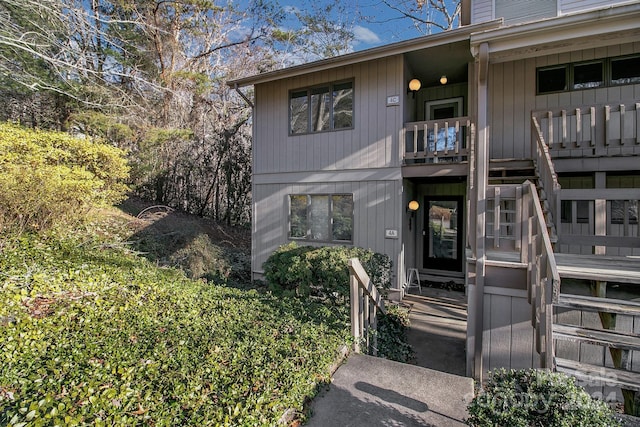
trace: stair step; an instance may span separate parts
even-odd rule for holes
[[[556,370],[564,373],[573,376],[581,382],[585,382],[588,385],[606,385],[631,390],[640,391],[640,373],[588,364],[566,359],[555,358]]]
[[[640,284],[640,258],[629,256],[587,255],[582,255],[563,253],[556,253],[555,256],[559,274],[561,278],[570,278],[603,281]]]
[[[584,296],[568,294],[560,294],[558,301],[555,306],[577,309],[598,312],[603,312],[626,315],[640,315],[640,303],[634,301],[622,300],[610,298],[601,298],[589,296]]]
[[[586,343],[617,348],[627,350],[640,350],[640,335],[632,334],[611,330],[607,330],[587,328],[563,324],[553,324],[553,338]]]

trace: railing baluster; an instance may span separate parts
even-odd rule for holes
[[[360,344],[365,343],[368,351],[372,349],[374,356],[377,351],[377,342],[373,334],[373,346],[371,340],[372,330],[377,329],[377,317],[378,309],[385,314],[384,304],[379,293],[360,263],[357,258],[353,258],[348,261],[350,276],[351,327],[354,340],[354,352],[359,353],[361,349]]]
[[[596,111],[595,107],[590,107],[590,144],[591,146],[595,146],[596,142]]]
[[[455,154],[459,154],[460,140],[460,123],[457,119],[455,126],[455,132],[456,136],[455,143]]]
[[[553,115],[552,111],[548,111],[547,113],[548,123],[548,140],[547,142],[549,147],[553,147]]]
[[[449,141],[449,125],[447,121],[445,121],[444,124],[445,142],[444,153],[445,157],[448,153]]]
[[[436,121],[434,124],[434,142],[433,153],[436,158],[438,155],[437,145],[438,141],[438,124]]]
[[[611,134],[610,123],[610,115],[611,113],[609,104],[604,107],[605,123],[604,122],[605,127],[605,138],[604,143],[607,147],[610,143]]]
[[[562,135],[561,146],[562,148],[566,148],[567,133],[567,114],[566,110],[561,110],[561,117]]]
[[[636,115],[636,127],[635,134],[636,132],[635,138],[635,142],[636,144],[640,144],[640,103],[636,103],[635,105]]]
[[[425,158],[427,156],[428,150],[428,125],[425,123],[423,126],[423,144],[424,150],[423,150]]]
[[[580,108],[576,108],[575,112],[576,120],[576,147],[580,147],[582,140],[582,123],[581,110]]]
[[[499,249],[500,243],[500,187],[496,185],[494,195],[494,247]]]
[[[620,104],[619,108],[620,118],[620,144],[624,146],[624,140],[625,140],[624,136],[625,132],[625,108],[626,108],[624,104]]]
[[[414,135],[413,139],[414,151],[413,150],[414,156],[417,155],[418,147],[418,126],[416,125],[414,125]]]

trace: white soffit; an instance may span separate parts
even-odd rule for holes
[[[471,34],[471,45],[472,53],[477,56],[478,46],[483,43],[489,43],[489,59],[491,63],[497,63],[545,55],[599,47],[630,42],[640,42],[640,3],[635,3],[557,17],[530,23],[521,24]]]

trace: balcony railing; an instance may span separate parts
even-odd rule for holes
[[[404,149],[404,164],[424,163],[459,162],[468,161],[469,150],[475,137],[475,127],[469,117],[457,117],[438,120],[423,121],[406,123],[402,133],[402,145]]]
[[[543,137],[547,144],[552,158],[633,155],[640,155],[640,103],[634,101],[620,104],[601,104],[589,106],[538,111],[533,113],[533,118],[539,124]]]

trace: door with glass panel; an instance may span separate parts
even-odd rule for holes
[[[454,271],[462,271],[463,241],[463,198],[459,196],[443,197],[425,197],[424,223],[423,238],[424,247],[423,252],[423,268]]]

